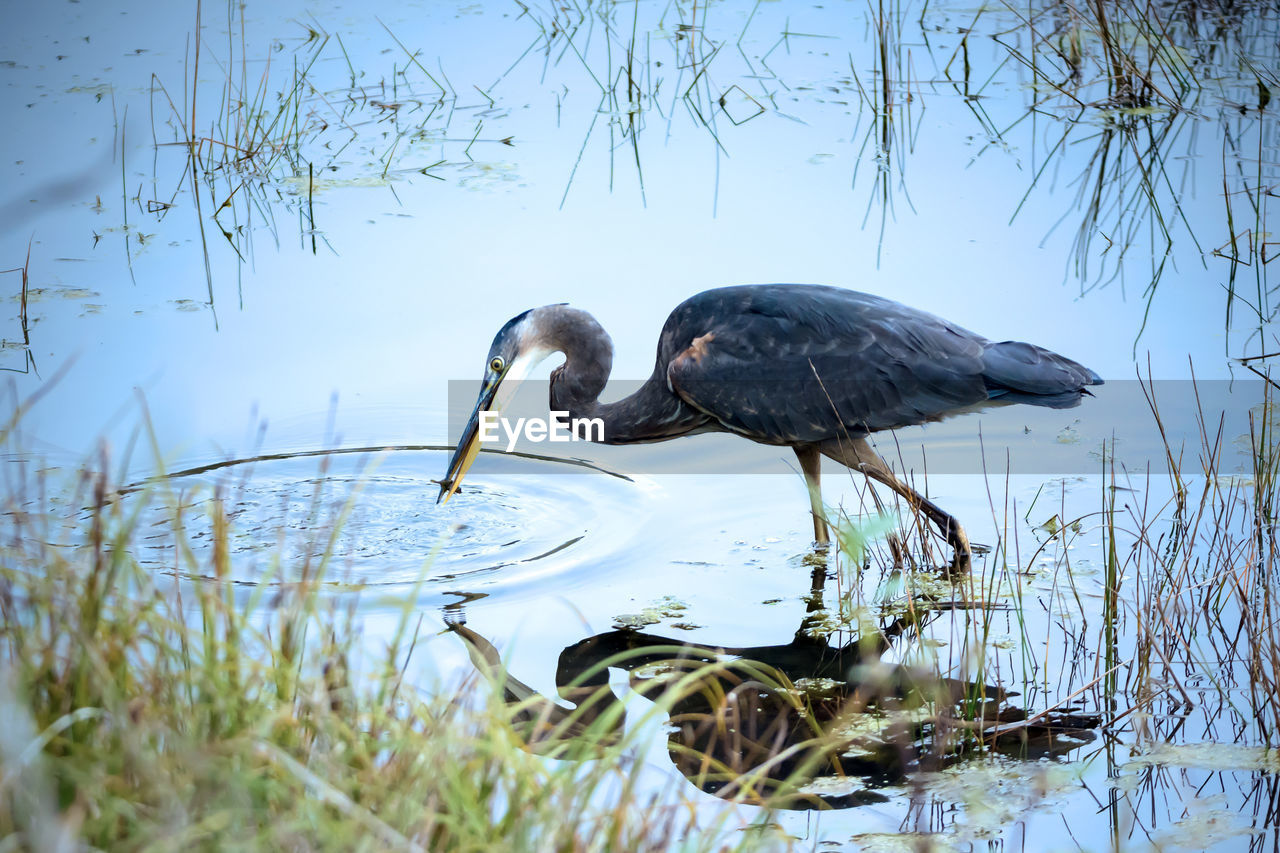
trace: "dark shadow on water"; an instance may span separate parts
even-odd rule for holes
[[[627,700],[610,689],[610,668],[628,671],[631,692],[654,702],[666,715],[670,761],[695,787],[719,797],[785,809],[842,809],[887,801],[917,773],[941,770],[995,754],[1031,762],[1064,756],[1093,740],[1101,718],[1065,708],[1033,715],[999,687],[944,677],[928,670],[891,663],[882,659],[911,626],[904,617],[837,647],[802,627],[788,643],[750,647],[730,647],[688,642],[636,630],[614,630],[587,637],[563,649],[556,664],[557,693],[571,708],[536,692],[505,669],[496,647],[465,624],[461,607],[446,608],[447,627],[463,641],[474,666],[502,690],[515,731],[531,751],[557,758],[590,759],[623,742]]]

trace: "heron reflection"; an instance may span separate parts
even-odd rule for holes
[[[590,758],[622,741],[626,703],[609,688],[609,669],[626,670],[632,691],[660,703],[669,712],[668,756],[681,773],[701,790],[726,798],[790,809],[848,808],[887,800],[881,789],[905,782],[912,773],[941,769],[992,751],[1032,760],[1064,754],[1091,741],[1099,718],[1063,709],[1030,717],[1001,688],[952,678],[881,660],[898,638],[921,627],[918,619],[901,617],[882,629],[837,647],[801,628],[788,643],[753,647],[722,647],[626,629],[603,632],[577,642],[560,652],[556,669],[557,697],[572,708],[537,693],[505,669],[493,644],[454,617],[448,626],[465,644],[475,666],[499,685],[512,712],[512,725],[531,750],[558,758]]]

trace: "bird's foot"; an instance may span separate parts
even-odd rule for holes
[[[966,533],[957,521],[953,518],[948,518],[944,531],[948,544],[952,547],[954,556],[948,571],[953,574],[966,573],[972,569],[972,555],[973,551]]]

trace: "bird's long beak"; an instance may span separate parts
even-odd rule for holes
[[[490,382],[486,383],[482,389],[476,405],[462,433],[458,444],[450,460],[445,479],[441,481],[437,504],[446,503],[458,489],[464,476],[474,461],[480,450],[480,439],[479,430],[481,413],[489,411],[494,402],[502,377],[496,377]]]

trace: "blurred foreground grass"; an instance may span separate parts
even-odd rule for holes
[[[682,792],[638,791],[632,745],[607,720],[593,761],[559,761],[528,753],[511,725],[514,711],[482,680],[429,698],[403,679],[417,637],[407,603],[393,641],[373,648],[362,640],[352,601],[324,594],[322,559],[308,582],[252,587],[182,576],[226,577],[230,523],[214,517],[215,540],[195,550],[184,540],[181,501],[161,488],[121,499],[102,462],[79,473],[79,483],[60,501],[33,467],[16,461],[7,469],[0,537],[0,850],[138,849],[433,850],[703,850],[768,843],[767,837],[711,825]],[[177,574],[140,566],[134,552],[140,538],[158,533],[140,529],[142,507],[159,503],[172,509],[168,526]]]

